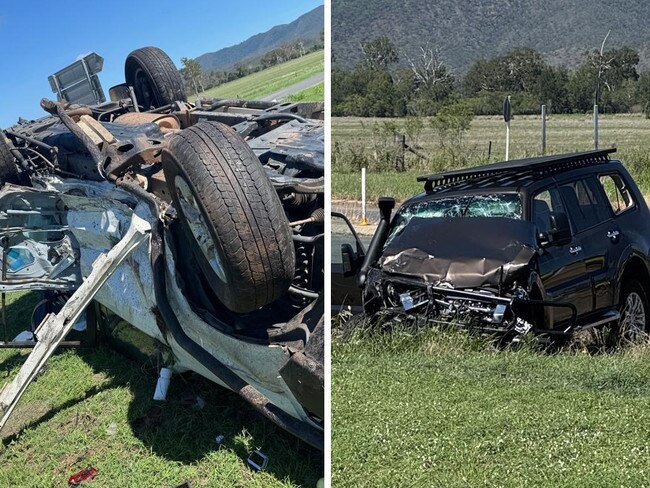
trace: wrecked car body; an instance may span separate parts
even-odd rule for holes
[[[36,290],[72,302],[85,285],[92,281],[92,297],[102,317],[104,311],[118,316],[157,341],[169,353],[167,366],[177,373],[190,370],[238,393],[266,417],[313,446],[323,448],[324,391],[323,344],[323,273],[324,181],[322,105],[212,99],[188,103],[182,90],[182,81],[172,62],[157,48],[145,48],[132,52],[125,65],[127,84],[110,89],[112,101],[91,107],[44,100],[41,105],[50,116],[31,121],[23,120],[0,135],[0,245],[2,253],[0,291]],[[0,394],[4,417],[23,391],[15,384],[8,384]],[[37,347],[57,326],[52,314],[33,332]],[[119,246],[125,246],[109,274],[100,276],[99,265]],[[136,245],[124,243],[136,225],[142,238]],[[147,65],[151,49],[163,65]],[[149,72],[161,68],[166,78],[151,78]],[[58,330],[71,324],[63,318]],[[41,351],[45,360],[51,352]]]
[[[381,220],[365,255],[360,257],[349,247],[342,249],[347,276],[356,276],[363,295],[363,310],[368,316],[404,319],[421,318],[455,323],[485,332],[513,338],[529,332],[565,338],[575,332],[608,324],[624,335],[636,337],[647,332],[647,298],[650,294],[650,227],[648,210],[642,195],[621,163],[608,157],[614,149],[513,161],[422,177],[426,191],[405,202],[393,218],[394,199],[384,198],[379,201]]]

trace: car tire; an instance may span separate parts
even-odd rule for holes
[[[636,341],[648,332],[649,315],[650,311],[646,292],[639,281],[632,279],[624,282],[621,289],[619,309],[621,316],[617,328],[617,334],[618,338],[628,341]]]
[[[286,293],[293,279],[295,270],[295,252],[290,227],[278,195],[255,154],[239,134],[223,123],[201,122],[173,136],[161,157],[167,184],[184,231],[192,244],[193,252],[211,287],[221,302],[232,311],[242,313],[254,311],[274,301]]]
[[[18,184],[22,183],[19,175],[15,160],[8,142],[5,142],[4,137],[0,137],[0,187],[7,183]]]
[[[139,104],[147,110],[151,108],[158,108],[179,101],[187,101],[184,89],[182,76],[172,61],[166,53],[157,47],[145,47],[133,51],[128,56],[125,63],[125,78],[127,85],[133,87]]]

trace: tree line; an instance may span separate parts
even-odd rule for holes
[[[439,50],[425,44],[415,56],[401,55],[394,44],[386,37],[379,37],[361,44],[362,59],[352,71],[334,67],[332,74],[332,113],[336,116],[391,117],[436,115],[442,108],[451,104],[461,104],[476,115],[495,115],[501,113],[504,96],[511,95],[513,112],[519,114],[538,114],[543,103],[551,113],[582,113],[591,111],[596,100],[601,111],[611,113],[644,112],[650,118],[650,71],[638,73],[639,53],[629,46],[613,49],[597,49],[585,53],[581,64],[575,69],[550,65],[537,50],[526,47],[517,47],[503,55],[476,61],[463,76],[456,76],[445,63]]]
[[[236,63],[231,70],[221,70],[203,71],[200,64],[194,59],[185,57],[180,59],[183,66],[180,71],[185,81],[187,93],[196,95],[206,90],[268,68],[322,49],[324,48],[324,33],[321,32],[320,40],[315,43],[306,44],[302,39],[289,43],[285,43],[279,47],[267,52],[260,58],[253,61]]]

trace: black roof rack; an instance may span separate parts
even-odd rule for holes
[[[548,156],[506,161],[475,167],[449,171],[437,174],[427,175],[418,177],[416,181],[425,182],[425,191],[431,191],[434,187],[470,180],[511,173],[516,173],[523,176],[523,173],[555,173],[607,162],[609,161],[609,154],[616,152],[616,148],[608,148],[608,149]]]

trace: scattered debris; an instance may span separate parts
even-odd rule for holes
[[[197,395],[192,395],[185,397],[182,401],[182,405],[187,408],[191,408],[191,409],[196,411],[201,410],[205,407],[206,403],[204,399]]]
[[[115,435],[117,431],[117,426],[116,422],[112,422],[107,429],[107,431],[106,431],[109,436],[115,436]]]
[[[215,439],[215,441],[220,448],[223,444],[224,439],[225,441],[225,436],[223,435],[218,435]]]
[[[268,465],[269,460],[267,455],[258,450],[254,450],[249,456],[247,460],[248,465],[252,467],[256,471],[261,471],[265,469]]]
[[[162,422],[162,408],[158,406],[154,406],[149,410],[142,416],[138,418],[133,422],[132,427],[135,434],[139,436],[145,433],[151,429],[159,426]]]
[[[172,373],[171,369],[163,367],[160,371],[160,375],[157,383],[153,399],[159,401],[165,401]]]
[[[79,486],[83,482],[92,480],[98,473],[97,469],[89,465],[88,467],[71,476],[68,480],[68,486],[73,487]]]

